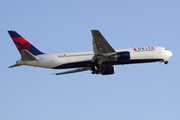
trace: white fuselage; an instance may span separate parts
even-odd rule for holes
[[[83,67],[90,66],[91,61],[93,56],[94,56],[94,52],[92,51],[83,51],[79,52],[69,52],[61,53],[45,54],[37,55],[36,57],[40,59],[36,61],[22,61],[20,60],[16,62],[19,64],[33,66],[41,67],[46,68],[52,68],[59,69],[70,68]],[[172,56],[172,52],[171,52],[163,47],[153,46],[149,47],[141,47],[129,48],[119,49],[115,49],[116,52],[129,51],[130,53],[130,60],[126,60],[115,62],[109,63],[113,65],[118,64],[125,64],[140,63],[149,62],[166,61]]]

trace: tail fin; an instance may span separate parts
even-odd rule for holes
[[[36,55],[45,54],[39,50],[30,43],[15,31],[8,31],[8,32],[16,46],[20,53],[21,55],[21,50],[26,49],[27,50],[34,55]]]

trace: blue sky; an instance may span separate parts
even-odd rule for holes
[[[56,0],[46,1],[38,0],[34,1],[20,0],[15,0],[11,1],[0,1],[0,7],[1,23],[0,32],[1,48],[0,46],[1,62],[0,89],[0,120],[33,120],[37,120],[41,119],[46,120],[53,119],[72,120],[113,120],[117,120],[121,119],[126,120],[171,120],[180,120],[180,96],[179,57],[180,19],[180,1],[176,0],[150,0],[146,1],[142,0],[115,0],[111,1],[103,0],[96,0],[88,1],[78,0],[74,1],[68,0]],[[112,46],[114,48],[138,47],[145,46],[163,46],[173,52],[173,56],[170,59],[168,65],[158,63],[138,64],[132,65],[116,66],[116,73],[110,76],[92,75],[90,71],[60,76],[53,76],[52,73],[60,72],[65,70],[56,70],[37,68],[25,66],[9,69],[7,67],[14,64],[16,60],[20,59],[20,55],[7,32],[9,30],[15,30],[39,49],[46,53],[64,52],[92,50],[92,42],[91,29],[99,29],[104,36]]]

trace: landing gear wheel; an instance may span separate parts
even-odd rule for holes
[[[163,62],[166,64],[168,64],[168,61]]]

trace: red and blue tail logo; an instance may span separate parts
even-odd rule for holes
[[[21,55],[21,50],[25,49],[32,53],[34,55],[36,55],[45,54],[40,51],[25,39],[16,32],[14,31],[8,31],[8,32],[16,46],[20,53]]]

